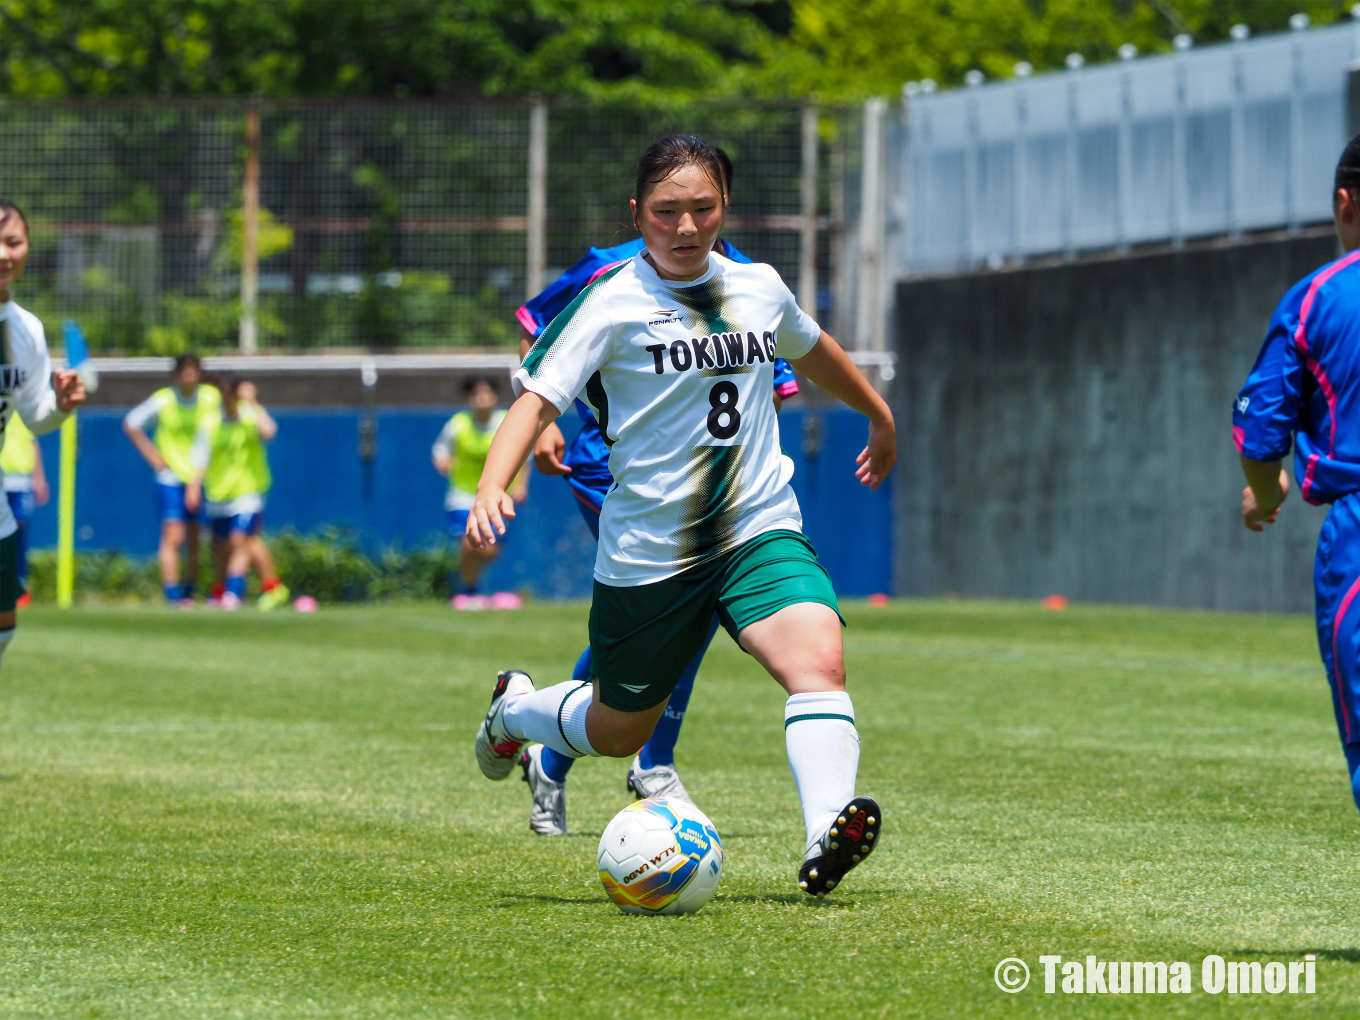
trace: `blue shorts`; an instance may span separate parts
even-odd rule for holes
[[[185,487],[182,483],[173,485],[157,482],[160,520],[165,521],[177,522],[190,521],[203,524],[204,518],[202,502],[197,512],[190,514],[185,507]]]
[[[227,538],[234,532],[252,536],[259,534],[263,526],[263,512],[252,512],[211,518],[210,525],[214,538],[223,539]]]
[[[572,473],[565,478],[576,498],[578,510],[594,537],[598,540],[599,521],[604,499],[615,483],[608,466],[609,450],[602,437],[596,421],[584,421],[581,429],[566,452],[562,462],[572,468]]]
[[[446,510],[446,519],[449,534],[451,538],[460,539],[465,535],[467,521],[471,510],[461,509],[454,510]]]
[[[35,497],[31,491],[6,491],[6,495],[9,506],[18,525],[22,527],[27,525],[36,507]]]
[[[1339,733],[1344,744],[1360,744],[1360,494],[1351,494],[1335,502],[1321,530],[1315,564],[1315,589],[1317,624],[1320,651],[1331,688]]]

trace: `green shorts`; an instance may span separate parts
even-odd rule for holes
[[[18,535],[16,533],[0,540],[0,613],[7,613],[15,610],[18,598],[21,593],[21,587],[18,574]]]
[[[825,604],[840,614],[832,583],[806,536],[791,530],[770,531],[661,582],[623,588],[595,582],[589,629],[594,674],[603,704],[618,711],[639,712],[667,700],[689,662],[703,648],[714,612],[735,641],[742,629],[790,605],[807,602]]]

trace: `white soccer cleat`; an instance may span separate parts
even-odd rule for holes
[[[677,799],[693,805],[694,802],[682,783],[674,766],[666,765],[658,765],[648,769],[641,769],[639,758],[636,755],[627,776],[627,787],[640,800],[655,798]]]
[[[499,673],[491,704],[476,734],[474,748],[479,767],[486,777],[493,780],[503,780],[509,775],[525,742],[508,734],[503,725],[503,711],[509,700],[531,694],[535,689],[529,674],[516,670],[509,670]]]
[[[544,774],[541,764],[543,745],[536,744],[524,749],[519,758],[519,764],[523,771],[523,781],[529,785],[533,800],[530,816],[530,827],[533,832],[545,836],[566,835],[565,782],[555,782]]]

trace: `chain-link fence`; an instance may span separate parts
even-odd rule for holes
[[[728,149],[736,166],[728,238],[753,258],[774,264],[796,291],[800,286],[801,233],[810,215],[801,197],[804,161],[802,108],[774,105],[698,105],[677,116],[624,107],[547,104],[545,219],[533,223],[529,193],[532,103],[265,103],[256,108],[234,103],[4,104],[0,120],[8,144],[0,152],[0,193],[24,207],[32,226],[33,252],[17,298],[49,322],[77,318],[98,352],[165,353],[235,349],[239,341],[244,277],[247,307],[255,291],[258,344],[262,349],[514,347],[519,333],[513,313],[526,295],[531,234],[536,228],[544,244],[541,269],[545,282],[592,246],[614,245],[635,236],[627,215],[636,158],[651,139],[672,129],[697,133]],[[845,257],[845,222],[857,191],[860,111],[821,109],[817,125],[816,292],[819,318],[833,331],[847,327],[846,306],[854,301],[854,259]],[[258,204],[246,170],[257,166]]]

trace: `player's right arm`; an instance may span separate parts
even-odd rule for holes
[[[533,446],[532,454],[536,467],[542,474],[562,476],[569,475],[572,469],[563,463],[566,448],[565,437],[554,421],[548,424]],[[527,331],[522,334],[520,345],[521,362],[526,358],[533,342],[533,338]]]
[[[526,391],[513,403],[493,438],[478,486],[476,501],[469,515],[466,533],[469,541],[478,549],[495,544],[497,535],[506,534],[504,519],[515,517],[514,500],[507,491],[524,464],[540,435],[561,413],[551,401],[532,391]]]
[[[1294,432],[1299,426],[1304,365],[1293,335],[1298,322],[1297,287],[1281,303],[1272,318],[1267,338],[1247,379],[1233,404],[1233,434],[1247,486],[1243,489],[1241,514],[1245,528],[1259,533],[1275,522],[1291,488],[1282,463],[1291,448]]]
[[[479,481],[476,501],[467,521],[467,541],[479,549],[495,543],[497,535],[505,534],[504,518],[515,516],[514,503],[507,491],[543,432],[570,407],[591,376],[605,363],[612,347],[615,330],[604,289],[608,276],[587,288],[540,334],[511,381],[518,395],[493,438]]]
[[[157,394],[153,394],[126,415],[123,422],[123,430],[133,444],[154,471],[159,472],[165,469],[166,463],[146,432],[147,428],[153,427],[159,412],[159,402]]]

